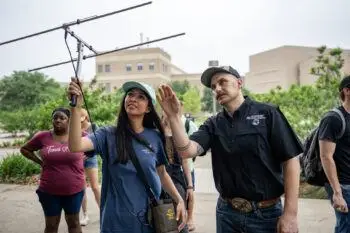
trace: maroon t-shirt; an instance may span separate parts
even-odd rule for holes
[[[44,192],[56,195],[71,195],[79,192],[83,190],[85,186],[85,179],[83,163],[83,153],[70,153],[67,143],[61,143],[54,140],[51,131],[40,131],[27,143],[35,150],[40,150],[40,154],[42,158],[43,163],[40,180],[39,189]]]

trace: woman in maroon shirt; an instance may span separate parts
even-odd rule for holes
[[[84,192],[85,184],[83,162],[83,153],[71,153],[68,148],[68,129],[70,114],[70,110],[63,108],[57,108],[52,113],[53,130],[47,131],[41,131],[37,133],[21,148],[21,152],[24,156],[41,165],[42,167],[40,182],[39,186],[36,192],[37,193],[45,215],[45,233],[57,233],[61,215],[62,209],[64,210],[69,233],[81,233],[81,227],[79,223],[79,212]],[[34,151],[40,151],[41,160],[35,156]]]

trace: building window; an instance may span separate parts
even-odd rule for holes
[[[143,69],[143,64],[142,63],[138,63],[137,65],[137,69],[138,71],[142,71]]]
[[[149,69],[150,71],[154,71],[155,67],[155,64],[154,63],[150,63],[149,65]]]
[[[106,64],[105,67],[105,72],[111,72],[111,65],[110,64]]]
[[[126,71],[128,72],[132,71],[132,65],[130,64],[126,64]]]
[[[105,91],[109,93],[111,92],[111,84],[110,83],[106,83],[105,86]]]
[[[102,73],[103,71],[103,65],[98,65],[98,73]]]
[[[168,69],[167,65],[163,64],[162,68],[163,66],[163,72],[167,72],[167,67]]]

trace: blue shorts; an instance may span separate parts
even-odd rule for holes
[[[84,190],[72,195],[62,196],[64,195],[55,195],[44,192],[38,189],[36,192],[39,198],[39,200],[42,206],[45,216],[60,216],[63,208],[65,214],[69,215],[78,214],[80,211],[81,206],[85,190]]]
[[[84,168],[98,168],[98,162],[96,154],[95,156],[91,157],[87,157],[84,161]]]

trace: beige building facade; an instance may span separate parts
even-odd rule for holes
[[[124,82],[131,80],[144,82],[149,84],[156,88],[163,83],[168,83],[172,81],[182,81],[187,80],[192,85],[198,88],[202,95],[204,87],[200,81],[201,73],[189,74],[172,63],[170,54],[159,48],[150,48],[146,47],[121,51],[102,56],[96,57],[96,79],[98,87],[104,87],[107,92],[111,92],[114,89],[120,88]],[[308,85],[312,84],[316,81],[317,77],[310,74],[310,70],[315,64],[315,60],[318,55],[317,48],[313,47],[291,46],[283,46],[249,56],[249,72],[245,74],[241,74],[244,80],[244,86],[250,91],[254,93],[265,93],[279,85],[282,89],[288,89],[292,84],[303,85]],[[350,74],[350,50],[343,50],[344,65],[342,71],[345,74]]]
[[[104,88],[108,92],[121,87],[124,82],[132,80],[135,81],[140,81],[151,85],[156,88],[163,83],[168,83],[172,81],[179,81],[188,80],[193,85],[200,86],[200,74],[188,74],[184,71],[173,64],[171,60],[171,56],[166,52],[160,48],[140,48],[136,49],[126,50],[102,56],[96,57],[96,75],[97,85]]]
[[[297,46],[284,46],[280,47],[249,56],[249,72],[245,74],[244,85],[248,90],[254,93],[266,93],[271,89],[279,86],[285,89],[289,87],[293,84],[302,85],[308,85],[312,84],[316,81],[317,77],[310,74],[311,67],[315,66],[315,60],[319,53],[318,53],[317,48]],[[342,71],[345,74],[350,74],[350,50],[344,50],[343,53],[344,65]]]

